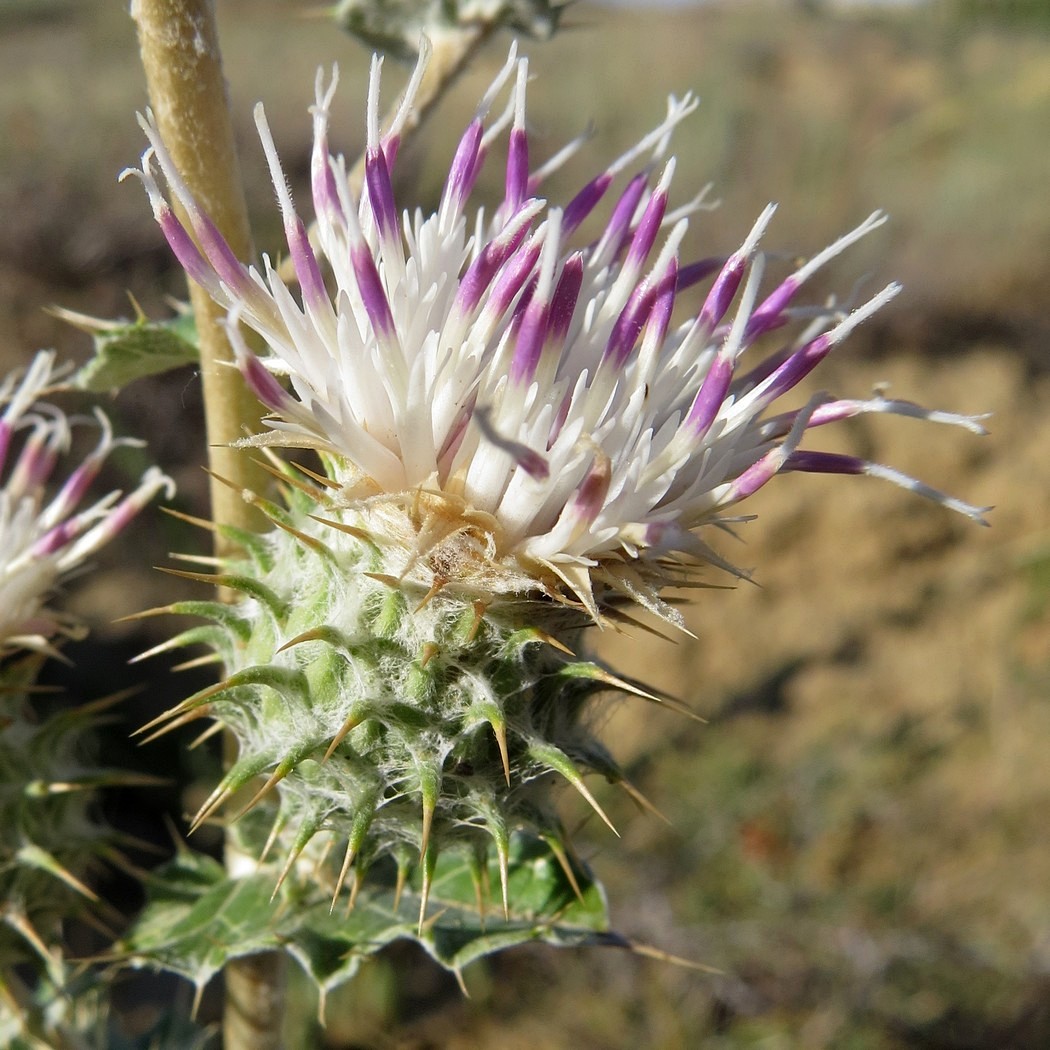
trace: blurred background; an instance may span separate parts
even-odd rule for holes
[[[1050,314],[1050,1],[958,0],[927,3],[573,4],[553,42],[525,44],[536,79],[528,99],[535,157],[549,154],[593,121],[595,138],[549,189],[561,201],[661,118],[667,93],[697,92],[703,104],[676,138],[678,203],[711,181],[721,205],[694,218],[685,255],[697,257],[733,251],[769,199],[782,204],[764,245],[787,260],[814,252],[880,207],[892,221],[840,260],[810,298],[903,280],[906,293],[859,331],[818,376],[819,388],[859,397],[886,381],[894,395],[952,411],[993,413],[986,439],[900,420],[860,419],[825,440],[906,471],[977,504],[996,504],[987,530],[872,479],[780,478],[749,503],[759,519],[717,542],[724,556],[754,572],[755,583],[698,593],[687,615],[696,638],[595,637],[617,669],[678,696],[708,720],[703,726],[629,700],[596,710],[612,750],[671,825],[641,814],[609,789],[600,795],[624,838],[587,823],[578,836],[586,857],[608,887],[615,926],[634,939],[721,970],[716,976],[626,953],[522,948],[467,971],[470,999],[409,949],[378,957],[328,1008],[329,1030],[313,1038],[323,1047],[574,1048],[1038,1048],[1050,1046],[1050,702]],[[137,182],[115,182],[144,146],[133,115],[145,102],[133,27],[122,0],[0,0],[0,367],[23,365],[40,346],[83,361],[91,340],[46,312],[54,304],[104,317],[133,316],[128,293],[154,318],[184,292]],[[332,139],[352,158],[362,149],[365,52],[308,4],[287,0],[221,0],[220,24],[257,245],[279,253],[279,222],[250,113],[263,100],[288,173],[305,206],[314,69],[338,61],[343,74]],[[204,542],[154,515],[105,562],[107,569],[72,586],[69,602],[92,622],[105,654],[77,667],[76,689],[97,696],[143,677],[125,662],[172,625],[113,624],[113,619],[172,599],[172,581],[147,567]],[[188,371],[128,388],[110,407],[121,431],[149,438],[147,453],[178,477],[182,509],[204,511],[198,383]],[[113,820],[165,842],[159,812],[178,817],[214,774],[211,757],[160,745],[135,754],[122,735],[193,682],[151,683],[106,744],[116,759],[167,771],[191,787],[108,802]],[[401,202],[433,205],[457,137],[508,44],[497,37],[398,162]],[[161,1000],[132,980],[121,987],[123,1024],[146,1026]],[[406,72],[390,64],[385,97],[392,99]],[[496,166],[480,196],[499,194]],[[296,1012],[304,1025],[313,1008],[304,994]],[[570,822],[586,814],[566,799]]]

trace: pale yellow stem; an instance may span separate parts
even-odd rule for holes
[[[162,138],[193,195],[214,222],[238,258],[249,260],[253,250],[235,147],[212,0],[133,0],[131,12],[136,24],[150,99]],[[224,312],[203,290],[191,283],[190,294],[199,340],[209,462],[213,473],[211,489],[213,521],[250,530],[261,525],[252,507],[241,496],[243,489],[264,493],[268,475],[254,463],[250,452],[229,447],[246,433],[259,431],[260,406],[232,365],[234,357],[221,322]],[[269,952],[234,961],[226,966],[225,1050],[281,1050],[286,960],[283,953]],[[229,553],[225,539],[216,532],[217,554]]]
[[[225,237],[238,259],[249,260],[253,251],[223,75],[212,0],[133,0],[131,11],[137,27],[151,105],[163,139],[192,193]],[[257,512],[240,497],[243,489],[265,492],[267,475],[253,462],[252,452],[228,447],[250,431],[258,432],[261,408],[232,364],[234,358],[221,322],[225,312],[200,288],[191,282],[190,297],[198,331],[209,459],[212,471],[231,484],[213,479],[211,487],[212,515],[216,522],[250,529],[260,527]]]

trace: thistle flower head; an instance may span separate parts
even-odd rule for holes
[[[207,641],[227,670],[225,679],[186,699],[142,729],[154,736],[201,718],[215,718],[237,738],[238,756],[195,817],[198,826],[251,784],[259,785],[246,807],[270,819],[238,824],[247,853],[283,857],[277,888],[292,872],[353,902],[366,871],[386,864],[396,907],[404,885],[419,886],[421,937],[438,855],[464,855],[472,866],[479,908],[498,879],[505,915],[511,915],[511,835],[532,838],[578,894],[577,864],[549,788],[563,780],[609,823],[583,779],[595,773],[637,795],[585,717],[592,698],[614,688],[652,702],[662,700],[574,653],[578,628],[614,618],[624,595],[674,619],[659,590],[697,559],[725,566],[696,530],[739,515],[739,505],[776,475],[792,470],[881,475],[976,519],[981,512],[883,466],[802,446],[823,424],[878,411],[981,430],[979,421],[886,399],[848,400],[822,396],[784,407],[798,385],[849,333],[897,293],[893,284],[860,305],[799,306],[800,291],[813,274],[884,220],[871,217],[765,291],[760,244],[775,209],[767,207],[735,252],[695,263],[679,258],[689,220],[702,198],[675,204],[669,142],[696,103],[672,98],[658,126],[558,206],[540,196],[546,177],[582,147],[582,139],[534,167],[525,123],[528,64],[511,51],[455,149],[437,209],[399,210],[390,177],[423,71],[419,65],[385,131],[379,119],[380,62],[372,62],[363,186],[354,190],[346,163],[328,149],[328,125],[336,81],[317,80],[312,167],[313,235],[296,211],[261,107],[255,116],[283,217],[295,289],[265,255],[258,269],[238,260],[182,181],[151,119],[141,121],[151,143],[139,171],[157,220],[186,273],[229,311],[231,337],[244,378],[271,412],[268,431],[247,443],[317,450],[325,471],[278,465],[286,506],[256,500],[277,526],[208,578],[241,593],[237,606],[182,602],[153,612],[185,613],[212,621],[161,644],[155,653]],[[498,150],[504,159],[504,197],[491,213],[470,203],[482,166]],[[237,332],[241,321],[262,336],[268,350],[257,358]],[[254,829],[270,823],[265,846]]]
[[[436,212],[398,210],[390,177],[420,68],[387,132],[379,129],[380,60],[374,59],[366,117],[365,186],[354,196],[343,158],[330,152],[327,125],[336,82],[317,77],[312,168],[315,244],[293,204],[261,106],[255,117],[277,192],[299,292],[294,294],[267,257],[259,270],[238,261],[183,185],[151,120],[142,123],[152,143],[140,173],[166,237],[189,275],[267,342],[267,357],[256,360],[232,329],[242,371],[274,418],[256,443],[314,447],[327,453],[344,498],[370,505],[376,514],[425,505],[430,548],[443,547],[440,560],[496,591],[544,590],[577,599],[595,616],[603,593],[626,592],[652,606],[669,558],[716,559],[694,530],[724,518],[775,475],[791,470],[879,474],[979,520],[980,511],[886,468],[852,457],[803,449],[803,439],[819,426],[866,412],[895,413],[982,430],[977,419],[929,411],[899,400],[817,398],[802,406],[780,407],[788,394],[856,327],[898,293],[894,283],[855,308],[796,306],[799,290],[815,272],[884,221],[878,212],[765,292],[759,245],[775,207],[766,208],[738,249],[725,258],[682,263],[679,252],[696,199],[676,208],[670,196],[675,159],[664,159],[671,138],[697,103],[670,98],[664,121],[559,207],[540,196],[545,177],[581,146],[579,140],[539,167],[532,165],[525,119],[528,65],[512,51],[457,146]],[[490,215],[469,203],[480,169],[504,139],[505,197]],[[188,230],[174,215],[153,174],[153,159],[189,218]],[[579,242],[579,229],[611,197],[601,232],[593,242]]]
[[[114,537],[159,490],[171,494],[172,482],[155,467],[147,470],[136,489],[125,497],[116,490],[87,506],[82,505],[88,490],[113,448],[138,442],[115,438],[105,414],[95,412],[100,437],[94,450],[65,478],[57,492],[47,495],[61,456],[68,449],[72,422],[58,409],[37,399],[57,380],[54,353],[39,352],[23,375],[8,375],[0,384],[0,623],[0,655],[17,648],[46,648],[49,637],[72,630],[71,622],[45,604],[58,582]]]

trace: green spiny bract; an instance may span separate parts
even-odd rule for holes
[[[276,858],[279,882],[294,870],[325,883],[334,903],[345,887],[353,895],[372,862],[392,858],[400,887],[414,874],[422,886],[420,922],[424,916],[431,872],[438,855],[454,850],[468,857],[476,871],[480,907],[489,856],[499,865],[503,910],[508,908],[506,875],[510,836],[519,831],[542,838],[574,884],[572,851],[552,803],[551,782],[567,781],[606,819],[582,780],[588,772],[623,781],[617,765],[589,731],[582,714],[592,693],[622,683],[590,662],[576,659],[567,648],[588,621],[582,611],[549,595],[520,595],[483,589],[501,572],[492,560],[493,537],[449,511],[445,500],[427,496],[346,503],[335,493],[297,484],[287,510],[265,505],[277,528],[248,542],[249,553],[207,579],[240,593],[238,603],[182,602],[167,609],[209,619],[160,647],[164,649],[206,641],[226,665],[226,677],[150,723],[165,729],[209,716],[229,729],[238,742],[238,757],[194,819],[195,827],[225,805],[234,814],[261,807],[273,812],[268,843],[241,841],[247,851]]]
[[[43,654],[31,654],[21,658],[9,657],[0,668],[0,1013],[0,1041],[32,1033],[43,1039],[65,1012],[62,990],[69,976],[64,960],[64,922],[81,917],[89,920],[98,898],[84,882],[102,861],[116,859],[115,834],[94,815],[95,788],[128,779],[94,764],[87,753],[88,738],[101,713],[115,697],[41,716],[32,692]]]

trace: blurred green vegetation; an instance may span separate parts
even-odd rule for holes
[[[985,533],[872,482],[794,477],[756,499],[760,519],[720,549],[755,572],[759,586],[693,595],[692,640],[601,639],[621,670],[674,692],[710,720],[702,726],[629,705],[604,713],[610,746],[673,827],[641,815],[609,789],[600,798],[624,834],[621,842],[591,825],[580,832],[625,934],[721,970],[716,976],[629,953],[520,949],[467,971],[471,999],[409,947],[394,947],[329,1003],[324,1035],[306,993],[296,999],[291,1044],[330,1047],[569,1050],[792,1048],[850,1050],[1033,1050],[1050,1045],[1050,866],[1043,815],[1050,800],[1050,456],[1050,327],[1045,308],[1050,265],[1050,35],[1029,32],[1048,4],[956,0],[911,11],[846,13],[741,3],[666,12],[570,7],[565,31],[547,45],[527,45],[536,77],[528,106],[536,161],[594,121],[596,137],[550,187],[561,200],[659,120],[667,92],[697,91],[703,106],[676,141],[678,203],[712,180],[722,207],[695,217],[686,254],[731,252],[768,199],[783,202],[766,244],[786,257],[815,250],[880,206],[892,223],[847,256],[814,298],[863,278],[904,280],[906,295],[858,336],[819,381],[851,395],[892,377],[894,394],[961,411],[995,411],[985,442],[867,421],[845,429],[848,446],[997,509]],[[83,358],[88,341],[40,311],[51,302],[101,315],[131,314],[126,289],[156,317],[180,284],[137,187],[114,183],[144,146],[130,114],[144,103],[131,23],[118,3],[48,6],[50,21],[4,19],[0,47],[0,216],[0,348],[13,361],[46,344]],[[363,144],[364,53],[299,3],[235,0],[218,5],[258,244],[273,249],[281,229],[251,121],[251,104],[262,98],[298,199],[306,200],[313,70],[339,60],[343,75],[332,138],[353,158]],[[174,464],[186,510],[203,499],[191,378],[132,388],[117,404],[126,429],[146,434],[159,458]],[[401,199],[433,204],[459,132],[503,52],[496,42],[398,161]],[[128,630],[107,620],[164,601],[169,582],[120,562],[113,585],[85,581],[76,603],[127,656]],[[143,761],[203,773],[204,756],[165,754],[158,744]],[[164,1002],[140,991],[124,1016],[155,1012]],[[166,539],[146,533],[140,544],[163,564]],[[502,175],[494,166],[478,192],[498,199]],[[390,65],[388,100],[406,73]]]
[[[1044,30],[1050,28],[1050,2],[1046,0],[940,0],[941,4],[952,16],[969,25],[988,24],[1024,29],[1038,28]]]

